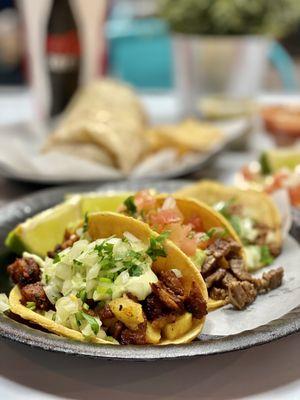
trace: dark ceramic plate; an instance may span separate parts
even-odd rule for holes
[[[76,355],[107,359],[121,359],[142,361],[147,360],[185,358],[195,356],[202,356],[239,350],[266,343],[286,336],[300,330],[300,308],[297,308],[283,317],[256,329],[227,337],[203,335],[196,341],[190,344],[174,346],[104,346],[82,343],[59,337],[53,334],[39,330],[12,319],[0,313],[0,336],[46,350]],[[144,181],[142,182],[129,182],[99,186],[94,185],[82,186],[72,186],[56,189],[45,190],[33,195],[28,196],[1,209],[0,218],[0,262],[2,267],[8,264],[12,256],[5,249],[3,243],[7,234],[15,225],[40,211],[52,206],[61,201],[66,193],[96,190],[136,190],[142,187],[154,187],[161,191],[173,192],[188,181],[172,181],[158,182]],[[0,292],[7,292],[11,288],[4,268],[0,268]]]

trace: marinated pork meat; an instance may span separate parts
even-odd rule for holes
[[[32,283],[34,283],[40,280],[40,270],[39,266],[33,258],[19,258],[13,263],[7,267],[8,274],[9,274],[13,282],[22,286]]]
[[[35,282],[37,283],[29,284],[21,288],[22,299],[22,303],[25,305],[29,302],[35,303],[35,306],[37,310],[42,310],[46,311],[52,309],[53,307],[47,297],[41,282]]]

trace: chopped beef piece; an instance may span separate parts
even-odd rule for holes
[[[146,344],[146,322],[140,324],[137,330],[131,330],[127,328],[125,328],[121,331],[119,339],[119,342],[124,345],[130,345],[128,344],[138,345],[142,345]]]
[[[257,296],[257,291],[252,283],[251,283],[247,281],[243,281],[241,282],[233,282],[229,285],[228,290],[228,299],[231,304],[238,309],[241,310],[245,308],[255,300]]]
[[[217,268],[216,259],[213,255],[208,255],[205,260],[201,268],[201,273],[204,278],[206,277],[210,274]]]
[[[227,299],[228,295],[228,291],[226,290],[227,289],[214,287],[209,291],[209,295],[211,299],[216,300],[223,300]]]
[[[239,243],[238,243],[232,239],[225,239],[217,238],[213,243],[208,246],[207,252],[212,255],[216,258],[218,259],[219,258],[224,257],[230,253],[228,252],[235,252],[239,251],[241,247]]]
[[[179,312],[183,311],[183,309],[182,298],[177,296],[160,281],[156,282],[158,283],[152,283],[151,286],[153,292],[160,300],[167,309],[177,312]]]
[[[99,317],[101,321],[108,319],[114,318],[114,315],[109,306],[110,305],[106,305],[98,311]]]
[[[139,302],[138,298],[136,298],[138,297],[129,292],[126,292],[126,296],[130,299],[135,302]]]
[[[13,282],[22,286],[32,283],[34,283],[40,280],[40,269],[38,265],[33,258],[19,258],[12,264],[8,266],[7,270]]]
[[[184,287],[181,278],[177,277],[175,273],[171,270],[167,270],[169,271],[163,271],[159,273],[159,278],[164,284],[166,286],[174,293],[179,296],[183,296],[184,294]]]
[[[237,280],[230,272],[226,271],[226,273],[223,279],[222,280],[222,285],[226,287],[227,289],[229,285],[229,284],[233,282],[237,282]]]
[[[37,309],[46,311],[52,309],[53,309],[53,307],[47,297],[41,282],[37,282],[35,283],[26,285],[21,289],[22,299],[22,304],[26,305],[27,302],[33,302],[37,305],[36,306]]]
[[[230,267],[232,272],[237,279],[241,281],[246,281],[253,282],[255,279],[250,273],[245,270],[245,267],[244,260],[240,258],[234,258],[229,261]]]
[[[93,317],[97,316],[97,314],[95,310],[88,308],[90,309],[85,310],[87,309],[84,309],[84,313],[85,313]]]
[[[228,214],[231,215],[236,215],[240,217],[243,217],[244,213],[244,206],[241,204],[233,203],[228,205]]]
[[[155,294],[151,293],[151,294],[147,296],[143,303],[143,310],[146,314],[147,320],[152,321],[164,315],[165,315],[164,305],[163,304],[160,300]]]
[[[123,322],[117,321],[110,326],[108,331],[109,333],[114,339],[119,340],[121,333],[124,328]]]
[[[49,251],[47,254],[48,257],[53,258],[54,258],[56,254],[65,249],[73,246],[74,243],[80,239],[78,235],[74,233],[72,233],[67,230],[66,231],[64,237],[64,242],[61,244],[56,245],[54,251]]]
[[[226,274],[226,270],[220,268],[205,279],[205,282],[208,289],[212,287],[214,285],[219,282],[224,278]]]
[[[281,268],[273,269],[267,272],[263,273],[262,277],[258,279],[255,280],[254,284],[259,293],[265,293],[269,291],[273,290],[279,287],[282,283],[283,275],[284,271],[282,267]]]
[[[207,314],[207,306],[206,302],[203,298],[201,293],[195,282],[193,282],[191,288],[189,295],[185,300],[184,304],[187,311],[191,313],[192,313],[193,317],[200,319],[205,315]]]

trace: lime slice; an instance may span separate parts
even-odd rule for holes
[[[83,217],[87,213],[95,212],[100,211],[109,211],[116,212],[121,204],[123,203],[126,198],[133,194],[125,191],[121,193],[110,193],[103,195],[95,193],[88,193],[81,196],[81,212]]]
[[[300,149],[297,150],[293,148],[287,148],[285,149],[276,149],[267,151],[262,154],[260,162],[262,167],[263,172],[266,174],[276,172],[283,168],[287,168],[292,170],[298,165],[300,165]]]
[[[66,228],[73,225],[87,213],[102,211],[117,211],[118,208],[131,193],[109,193],[106,195],[102,195],[95,193],[68,195],[66,197],[66,201],[54,207],[42,212],[20,224],[8,234],[5,243],[7,247],[17,254],[21,254],[24,250],[41,256],[45,256],[49,250],[53,250],[55,246],[63,241],[64,233]]]
[[[5,242],[6,246],[18,254],[21,254],[24,250],[41,256],[45,256],[49,250],[53,250],[57,244],[63,242],[64,233],[67,226],[71,223],[80,219],[81,217],[80,196],[74,196],[63,203],[42,212],[20,224],[12,231],[8,235]]]

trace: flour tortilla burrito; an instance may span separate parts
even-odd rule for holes
[[[160,345],[188,343],[198,336],[203,327],[206,312],[207,292],[205,284],[197,269],[188,257],[176,246],[163,235],[159,235],[151,230],[147,224],[127,216],[109,212],[92,213],[77,230],[67,237],[55,254],[51,254],[44,260],[34,255],[27,253],[8,267],[8,272],[16,285],[12,290],[9,297],[10,308],[13,313],[58,335],[81,341],[87,340],[100,344],[151,344]]]
[[[116,167],[125,173],[129,172],[141,158],[147,149],[148,145],[145,130],[147,126],[147,118],[144,110],[137,96],[129,86],[107,79],[103,79],[92,83],[80,90],[76,95],[62,117],[58,126],[47,141],[44,148],[44,152],[57,151],[81,157],[103,165]]]
[[[245,247],[247,257],[248,269],[252,271],[272,263],[273,259],[281,252],[282,244],[281,221],[280,214],[276,206],[271,197],[264,193],[251,190],[242,190],[235,187],[223,185],[217,182],[206,180],[194,184],[183,188],[176,193],[181,196],[188,196],[203,202],[213,207],[223,215],[231,224],[238,234]]]

